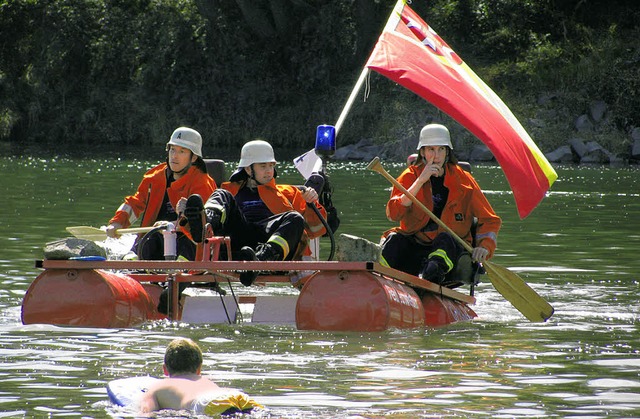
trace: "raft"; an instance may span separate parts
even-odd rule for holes
[[[337,331],[358,331],[365,332],[424,327],[436,327],[477,317],[471,306],[475,303],[475,298],[373,262],[294,261],[284,262],[236,261],[115,261],[43,260],[36,263],[44,271],[32,282],[22,301],[22,324],[40,324],[108,328],[136,327],[146,322],[163,319],[182,321],[192,319],[197,323],[239,322],[237,311],[240,304],[255,304],[253,322],[290,323],[300,330]],[[277,297],[246,295],[254,288],[240,286],[238,279],[241,270],[261,271],[257,284],[267,286],[289,286],[302,273],[308,273],[299,292],[293,289],[291,295]],[[199,305],[196,298],[185,297],[179,302],[178,284],[182,282],[190,282],[193,286],[218,288],[222,285],[239,285],[225,296],[211,295],[210,299]],[[160,314],[157,307],[162,288],[159,283],[167,283],[169,291],[168,315]],[[271,300],[271,306],[258,311],[258,304]],[[222,314],[214,316],[217,307],[223,309]],[[256,311],[264,314],[262,319],[256,319]]]

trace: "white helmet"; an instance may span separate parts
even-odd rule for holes
[[[255,163],[265,163],[272,162],[276,163],[272,146],[268,142],[261,140],[254,140],[248,142],[242,147],[240,161],[237,167],[241,168],[248,167]]]
[[[178,127],[173,133],[169,141],[166,146],[166,150],[168,151],[171,145],[174,145],[186,148],[193,152],[196,155],[202,158],[202,138],[200,134],[196,131],[190,128],[184,127]]]
[[[419,138],[419,142],[417,147],[417,151],[418,150],[425,146],[447,146],[451,149],[453,149],[448,129],[444,126],[439,124],[428,124],[422,128]]]

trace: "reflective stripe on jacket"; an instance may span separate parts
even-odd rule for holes
[[[471,245],[472,241],[471,229],[474,216],[478,219],[476,231],[476,246],[481,246],[489,250],[491,258],[497,246],[497,237],[501,224],[501,218],[497,216],[473,176],[455,164],[448,163],[446,167],[446,173],[444,185],[449,191],[447,202],[439,219],[459,236]],[[427,224],[430,218],[426,213],[415,205],[403,206],[401,200],[403,193],[394,187],[386,207],[387,218],[391,221],[400,222],[400,226],[392,229],[384,233],[385,238],[390,232],[396,231],[406,234],[413,234],[420,240],[429,243],[440,233],[446,231],[439,226],[431,231],[421,231]],[[424,164],[409,167],[397,178],[400,184],[409,189],[424,168]],[[427,181],[415,195],[429,210],[433,210],[431,182]]]
[[[124,201],[108,224],[117,223],[124,228],[128,227],[138,219],[143,211],[145,211],[141,224],[142,227],[152,226],[156,222],[166,191],[172,205],[175,209],[178,201],[182,197],[186,198],[192,194],[199,194],[205,201],[217,187],[215,182],[210,176],[194,166],[190,167],[186,174],[174,181],[168,189],[166,187],[167,183],[166,176],[167,163],[161,163],[145,173],[141,182],[135,194],[125,197]]]
[[[274,178],[268,183],[257,187],[259,196],[273,214],[278,214],[289,211],[294,210],[302,214],[306,222],[305,231],[311,239],[322,236],[326,233],[326,229],[311,207],[305,201],[300,190],[296,186],[276,184]],[[225,182],[220,186],[229,191],[235,196],[243,184],[239,182]],[[323,206],[318,203],[316,206],[322,215],[326,220],[327,213]]]

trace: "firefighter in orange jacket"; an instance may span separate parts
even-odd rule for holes
[[[470,282],[472,274],[471,262],[480,263],[493,256],[497,243],[497,237],[502,220],[497,216],[473,177],[457,165],[448,129],[440,124],[429,124],[421,130],[418,146],[418,158],[397,178],[401,184],[460,237],[474,247],[471,256],[449,233],[444,230],[423,211],[415,206],[404,193],[394,188],[386,207],[388,220],[400,222],[400,226],[384,232],[382,242],[381,263],[442,285],[459,285],[459,281]]]
[[[141,226],[146,227],[167,222],[176,222],[188,196],[195,193],[207,196],[217,188],[215,181],[207,174],[206,166],[202,158],[202,137],[197,131],[186,127],[180,127],[173,132],[166,146],[167,160],[146,172],[135,194],[127,197],[111,219],[107,228],[107,236],[117,237],[117,229],[127,228],[142,216]],[[139,247],[137,239],[134,249],[140,259],[155,260],[164,259],[163,239],[160,232],[152,233]],[[195,260],[195,243],[179,229],[177,238],[178,254],[190,260]]]
[[[312,188],[306,188],[302,191],[295,186],[275,184],[276,162],[272,146],[266,141],[256,140],[246,143],[242,148],[238,169],[230,176],[230,181],[224,183],[203,203],[199,196],[189,197],[185,211],[194,240],[202,239],[202,224],[209,223],[216,235],[230,236],[233,260],[288,261],[308,250],[307,238],[321,237],[327,230],[310,205],[315,205],[324,218],[327,211],[318,203],[318,193]],[[241,282],[247,286],[251,285],[257,276],[255,272],[247,272],[240,275]]]

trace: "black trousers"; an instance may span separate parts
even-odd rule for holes
[[[388,235],[383,242],[381,253],[384,259],[392,268],[417,276],[420,272],[422,267],[427,261],[429,254],[438,249],[443,250],[454,264],[454,267],[451,272],[455,271],[457,262],[463,253],[468,253],[448,232],[439,233],[430,245],[417,241],[414,235],[406,235],[396,232]]]
[[[140,260],[164,260],[164,239],[161,231],[154,231],[141,238],[136,239],[132,250],[137,254]],[[177,254],[191,261],[195,260],[196,252],[196,245],[186,236],[180,232],[177,233]]]
[[[223,208],[226,215],[224,222],[218,229],[213,225],[215,235],[228,236],[231,240],[232,254],[238,251],[245,246],[249,246],[255,249],[259,243],[266,243],[272,235],[278,235],[288,243],[289,251],[284,260],[290,260],[294,255],[303,235],[305,222],[303,215],[294,210],[274,215],[258,222],[248,222],[239,208],[234,196],[228,191],[224,189],[216,189],[207,201],[205,207],[208,222],[212,223],[212,212],[217,208]],[[227,251],[222,249],[221,254]],[[226,257],[226,254],[220,256]]]

